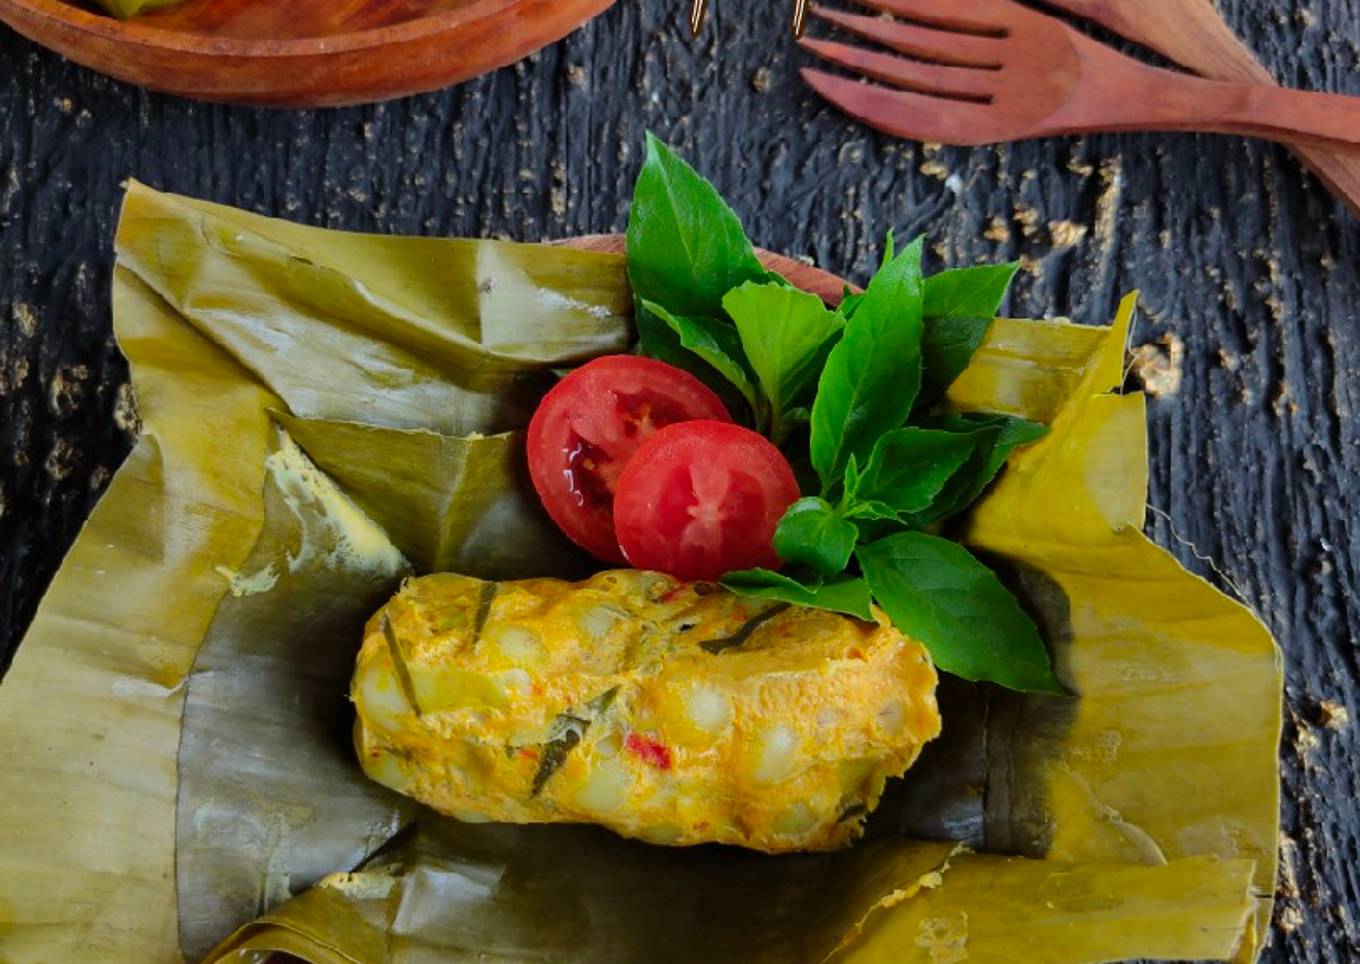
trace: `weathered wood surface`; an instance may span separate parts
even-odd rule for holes
[[[1178,359],[1179,384],[1151,403],[1153,533],[1201,573],[1241,592],[1283,642],[1288,670],[1288,720],[1280,757],[1285,784],[1282,882],[1270,960],[1344,962],[1360,958],[1360,603],[1360,226],[1281,148],[1227,138],[1129,135],[975,150],[939,150],[891,141],[860,128],[816,102],[798,83],[782,4],[716,3],[706,36],[695,44],[678,29],[682,0],[624,2],[580,33],[524,63],[445,93],[375,107],[290,114],[202,105],[136,91],[68,64],[5,31],[0,36],[0,657],[16,644],[46,584],[137,429],[123,362],[111,338],[107,292],[120,181],[130,174],[155,186],[327,226],[386,232],[543,238],[621,229],[644,129],[665,135],[720,184],[762,245],[864,277],[885,229],[930,233],[935,264],[1019,256],[1026,262],[1010,311],[1105,321],[1123,290],[1141,288],[1144,312],[1135,337],[1153,363]],[[1284,82],[1360,94],[1360,0],[1228,0],[1228,17]]]

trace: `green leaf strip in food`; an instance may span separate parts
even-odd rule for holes
[[[744,644],[762,625],[790,608],[790,603],[782,602],[767,608],[748,619],[734,634],[706,641],[700,644],[705,651],[715,655]]]
[[[402,690],[417,717],[421,716],[422,712],[406,657],[392,625],[388,613],[384,612],[380,621],[381,629],[391,657],[395,674]]]

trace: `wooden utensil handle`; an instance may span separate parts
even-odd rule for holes
[[[1290,90],[1263,84],[1252,85],[1196,80],[1191,82],[1198,92],[1189,117],[1189,127],[1224,133],[1248,135],[1289,143],[1309,143],[1319,147],[1360,147],[1360,97]]]
[[[1275,83],[1270,73],[1256,61],[1254,55],[1217,12],[1212,0],[1039,0],[1043,4],[1098,23],[1110,31],[1144,46],[1189,69],[1214,79]]]
[[[1219,14],[1211,0],[1042,0],[1044,4],[1102,24],[1105,28],[1156,51],[1184,67],[1216,80],[1261,83],[1276,82]],[[1350,148],[1343,150],[1304,143],[1294,145],[1304,161],[1329,188],[1342,197],[1356,214],[1360,216],[1360,151]]]

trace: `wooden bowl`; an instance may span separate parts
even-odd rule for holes
[[[788,257],[757,249],[757,256],[765,267],[778,273],[799,289],[818,296],[829,305],[835,306],[841,302],[847,282],[830,272]],[[622,254],[626,252],[626,237],[621,234],[583,236],[565,240],[557,243],[578,249]],[[858,290],[854,285],[851,290]]]
[[[59,0],[0,0],[0,19],[25,36],[81,64],[143,87],[202,99],[274,106],[313,107],[372,102],[442,88],[516,61],[557,40],[610,6],[615,0],[195,0],[123,21]]]

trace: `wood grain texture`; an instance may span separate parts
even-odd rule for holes
[[[65,0],[0,0],[0,22],[76,61],[120,79],[161,91],[229,103],[317,107],[373,102],[444,87],[516,61],[564,35],[610,5],[614,0],[292,0],[288,4],[250,0],[197,0],[123,21],[88,11]]]
[[[656,130],[717,181],[761,245],[866,279],[885,229],[929,233],[932,267],[1018,256],[1024,264],[1009,312],[1106,321],[1123,290],[1142,288],[1144,309],[1136,333],[1146,371],[1177,391],[1151,400],[1153,535],[1219,586],[1236,586],[1285,646],[1289,719],[1282,754],[1285,848],[1272,962],[1343,964],[1360,956],[1360,594],[1360,225],[1285,150],[1266,144],[1212,136],[1109,136],[972,150],[924,148],[872,134],[818,101],[799,82],[782,4],[771,17],[734,3],[717,4],[697,45],[675,23],[682,11],[673,2],[645,0],[619,5],[567,40],[518,65],[439,94],[363,108],[293,113],[203,105],[134,90],[69,64],[7,32],[0,32],[0,545],[0,638],[12,648],[94,499],[127,451],[133,424],[123,363],[110,339],[107,294],[120,179],[133,174],[152,185],[326,226],[388,232],[540,238],[622,230],[645,129]],[[1360,93],[1360,0],[1230,0],[1223,11],[1278,78],[1295,86]]]

